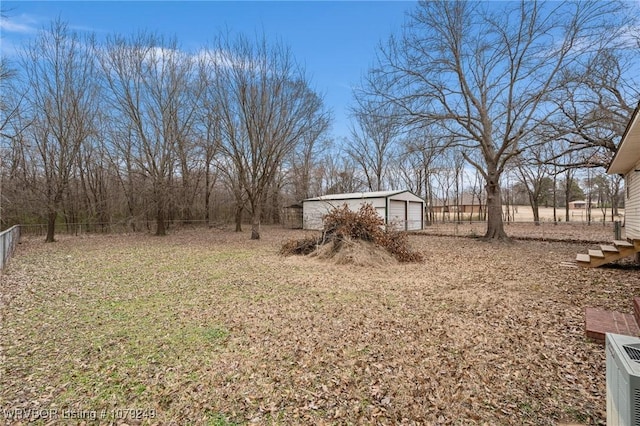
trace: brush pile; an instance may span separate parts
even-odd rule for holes
[[[324,217],[322,234],[318,236],[309,236],[299,240],[292,240],[285,243],[279,252],[284,255],[306,255],[333,260],[339,264],[351,263],[364,265],[396,262],[420,262],[424,260],[421,253],[413,251],[409,246],[406,234],[386,227],[384,221],[370,204],[365,204],[357,211],[351,211],[346,204],[341,207],[336,207]]]

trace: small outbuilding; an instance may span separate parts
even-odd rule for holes
[[[301,229],[303,226],[302,204],[292,204],[284,208],[283,223],[283,228],[294,229]]]
[[[447,200],[439,199],[435,199],[433,204],[431,207],[431,211],[436,214],[449,213],[455,213],[459,212],[465,214],[481,214],[486,204],[483,196],[478,197],[477,195],[467,193],[463,193],[456,202],[455,196]]]
[[[612,174],[618,174],[623,176],[625,181],[625,233],[628,240],[640,240],[640,102],[635,110],[627,127],[624,133],[615,155],[609,166],[607,173]]]
[[[358,210],[362,205],[367,203],[372,205],[376,211],[384,220],[386,225],[391,225],[400,230],[420,230],[424,228],[424,219],[425,203],[423,199],[407,190],[387,191],[333,194],[303,200],[303,228],[310,230],[319,230],[323,228],[323,217],[332,209],[346,204],[352,210]]]
[[[569,202],[569,209],[582,209],[582,210],[586,209],[587,203],[585,200],[575,200],[577,201],[573,201]]]

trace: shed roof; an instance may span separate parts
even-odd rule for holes
[[[393,191],[385,191],[363,192],[351,193],[333,194],[325,195],[317,197],[305,199],[304,201],[313,201],[336,200],[354,199],[377,198],[386,198],[395,195],[403,193],[409,193],[419,198],[415,193],[414,195],[411,191],[405,190],[397,190]]]
[[[607,170],[608,174],[625,174],[631,170],[640,159],[640,102],[639,102],[626,128],[616,152]]]

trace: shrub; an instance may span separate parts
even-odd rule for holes
[[[360,241],[369,242],[384,249],[395,257],[399,262],[420,262],[424,260],[421,253],[413,251],[409,246],[406,233],[386,229],[383,219],[376,212],[371,204],[363,204],[358,211],[352,211],[346,204],[330,211],[323,219],[323,231],[321,237],[306,237],[300,240],[287,241],[279,252],[284,255],[304,255],[312,253],[320,247],[330,244],[333,252],[339,251],[345,242]]]

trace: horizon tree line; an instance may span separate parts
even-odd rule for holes
[[[380,46],[377,61],[354,92],[350,134],[338,142],[330,135],[331,115],[287,45],[266,38],[220,33],[214,42],[195,53],[184,52],[177,41],[157,34],[111,35],[100,42],[92,35],[81,37],[58,19],[25,46],[17,62],[2,61],[1,83],[4,91],[0,118],[2,143],[0,228],[16,223],[47,223],[47,241],[54,241],[58,223],[86,223],[106,231],[111,224],[124,224],[133,231],[146,230],[163,236],[171,224],[234,222],[237,231],[250,219],[252,239],[260,238],[260,223],[279,223],[282,207],[302,199],[329,193],[406,188],[426,199],[428,205],[450,193],[458,197],[467,190],[486,206],[487,238],[506,238],[502,224],[504,175],[515,174],[535,213],[553,183],[553,206],[562,204],[556,195],[564,184],[566,201],[582,169],[590,176],[586,192],[619,204],[621,179],[601,177],[599,170],[608,163],[640,96],[632,71],[639,67],[640,38],[624,32],[637,23],[624,18],[623,2],[584,2],[499,4],[422,1],[408,16],[403,32]]]

